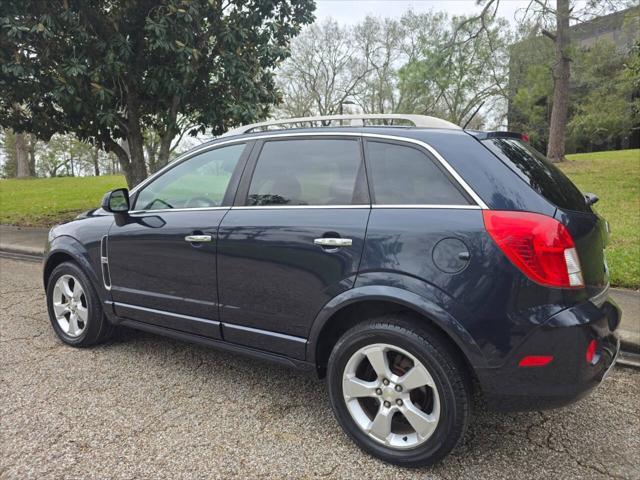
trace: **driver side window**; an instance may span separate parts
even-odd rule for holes
[[[222,202],[232,174],[246,144],[236,144],[229,146],[210,150],[195,156],[170,169],[141,190],[137,197],[134,210],[151,210],[185,208],[202,208],[220,206]]]

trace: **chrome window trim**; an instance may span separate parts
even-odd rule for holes
[[[230,208],[228,205],[223,207],[200,207],[186,208],[182,208],[168,209],[170,208],[160,209],[134,210],[127,212],[130,214],[144,214],[163,213],[172,212],[195,211],[202,211],[225,210],[229,210]]]
[[[483,208],[478,205],[458,205],[436,204],[362,204],[360,205],[279,205],[239,206],[213,207],[190,208],[147,210],[140,210],[130,211],[129,214],[147,214],[176,212],[195,211],[243,210],[251,210],[249,209],[264,210],[293,209],[368,209],[372,208],[377,209],[448,209],[475,210],[480,210]]]
[[[380,209],[453,209],[476,210],[480,210],[483,208],[478,205],[459,205],[437,204],[373,204],[371,208]]]
[[[368,138],[392,140],[421,146],[431,153],[437,160],[451,175],[471,198],[476,202],[476,206],[485,209],[489,208],[486,204],[447,161],[429,144],[420,140],[399,136],[373,133],[347,132],[293,132],[289,133],[266,134],[232,139],[201,147],[189,152],[185,153],[183,157],[179,157],[171,163],[164,167],[132,189],[129,194],[133,195],[171,168],[202,152],[237,143],[246,143],[250,141],[272,138],[318,137],[330,136],[337,137],[342,136],[356,138]],[[191,209],[165,209],[169,211],[188,210],[195,210]],[[243,206],[238,208],[254,208],[262,206]],[[457,208],[469,207],[469,205],[461,205]],[[160,210],[148,210],[148,212],[160,212]],[[210,207],[217,209],[230,207]],[[301,206],[305,207],[317,207],[315,206]],[[142,212],[140,210],[130,212]],[[285,206],[289,208],[294,206]]]
[[[371,208],[370,204],[361,204],[359,205],[259,205],[251,206],[253,205],[243,206],[232,206],[231,209],[234,210],[239,210],[256,209],[261,210],[284,209],[369,209]]]

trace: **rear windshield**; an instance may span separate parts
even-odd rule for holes
[[[585,212],[589,211],[584,196],[565,174],[554,165],[543,155],[528,144],[520,140],[509,138],[489,138],[482,142],[508,166],[535,190],[548,200],[559,208]]]

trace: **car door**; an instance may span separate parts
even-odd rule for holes
[[[219,289],[224,339],[228,341],[304,359],[307,333],[313,320],[323,305],[333,297],[353,286],[362,253],[370,206],[360,139],[356,137],[270,138],[257,143],[242,180],[234,206],[222,221],[219,231],[218,254]]]
[[[126,216],[118,216],[108,235],[107,254],[115,313],[120,316],[178,330],[216,338],[220,338],[216,266],[216,240],[218,225],[232,203],[242,169],[250,151],[250,145],[240,143],[206,149],[177,164],[146,185],[132,196],[133,209]]]

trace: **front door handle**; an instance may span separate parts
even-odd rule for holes
[[[342,247],[352,246],[352,239],[346,238],[333,238],[329,237],[329,238],[324,237],[320,238],[314,239],[314,244],[319,245],[323,247],[337,248]]]
[[[212,236],[210,235],[188,235],[184,238],[186,242],[196,243],[211,242],[212,240]]]

